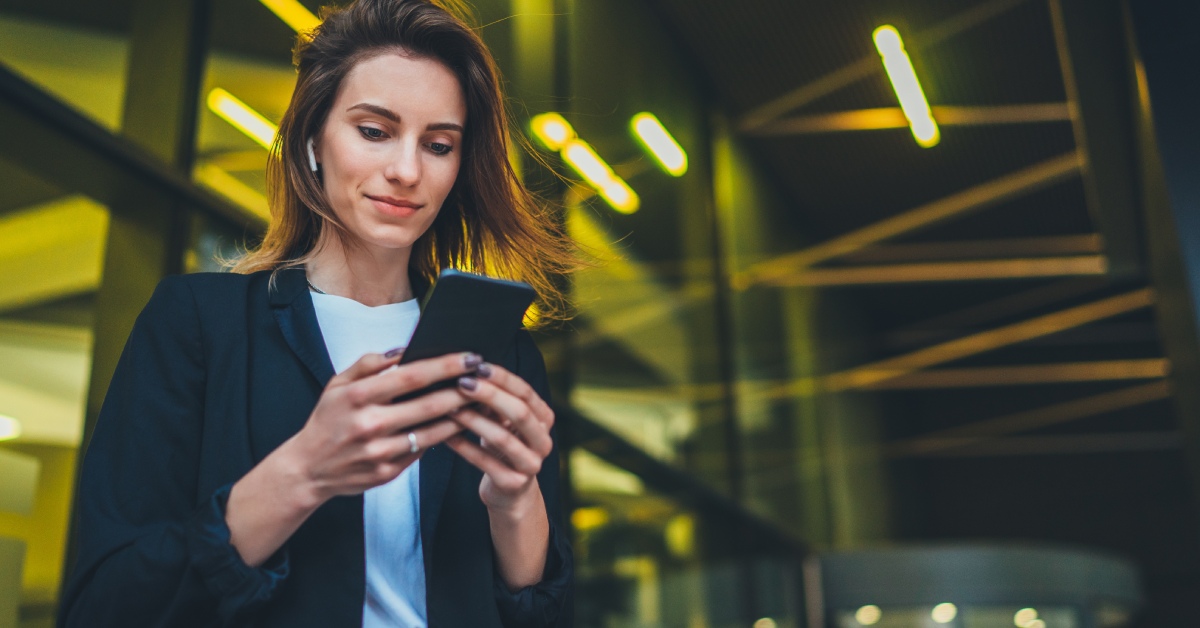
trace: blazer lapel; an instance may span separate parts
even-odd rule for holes
[[[311,296],[308,291],[305,273],[302,268],[291,268],[278,271],[270,300],[275,318],[288,345],[323,388],[333,376],[334,369],[319,326]]]

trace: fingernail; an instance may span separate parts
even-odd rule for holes
[[[394,348],[384,353],[384,357],[388,359],[393,359],[399,356],[405,351],[405,347],[400,347]]]
[[[474,353],[469,353],[464,357],[463,362],[465,368],[470,369],[474,369],[480,365],[483,362],[482,357]]]
[[[468,391],[474,391],[477,387],[478,383],[476,379],[471,377],[461,377],[458,381],[459,386]]]
[[[481,363],[476,370],[476,375],[483,378],[490,378],[493,372],[490,364],[486,363]]]

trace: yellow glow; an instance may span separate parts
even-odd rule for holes
[[[212,163],[204,163],[196,166],[193,176],[195,180],[212,189],[233,202],[247,209],[263,220],[269,222],[270,216],[268,201],[264,195],[235,177],[227,171]]]
[[[207,101],[209,109],[265,148],[270,150],[278,127],[224,89],[214,88],[209,94]]]
[[[957,615],[957,607],[951,603],[942,603],[934,607],[931,614],[932,619],[936,622],[944,624],[953,621]]]
[[[619,177],[615,174],[606,162],[598,156],[588,144],[578,139],[571,139],[562,150],[562,157],[570,165],[617,211],[628,214],[636,212],[640,205],[640,200],[634,191]]]
[[[16,439],[21,435],[21,426],[17,419],[4,415],[0,415],[0,441]]]
[[[320,19],[296,0],[261,0],[259,1],[296,32],[304,32],[312,30],[320,24]]]
[[[550,112],[534,116],[531,121],[531,128],[536,137],[548,148],[555,151],[561,151],[569,141],[575,139],[576,135],[574,130],[571,126],[562,116],[557,113]]]
[[[658,161],[669,174],[678,177],[686,173],[688,166],[688,161],[686,153],[653,113],[643,112],[634,116],[631,120],[631,128],[635,135],[645,147]]]
[[[1039,619],[1034,619],[1024,626],[1024,628],[1046,628],[1045,620]]]
[[[1038,614],[1036,610],[1032,608],[1025,608],[1015,612],[1014,619],[1014,625],[1020,628],[1028,628],[1034,621],[1038,619]]]
[[[583,531],[591,530],[605,525],[609,520],[608,512],[604,508],[598,507],[582,507],[574,510],[571,516],[571,521],[576,530]]]
[[[874,42],[882,58],[885,69],[896,93],[905,116],[909,122],[911,130],[919,145],[928,148],[936,145],[940,139],[940,132],[929,105],[898,31],[893,26],[885,25],[876,29],[873,35]]]
[[[855,614],[855,618],[858,623],[864,626],[868,626],[873,625],[879,622],[882,616],[881,609],[875,605],[867,605],[858,609]]]
[[[674,556],[686,558],[692,556],[695,551],[695,521],[693,517],[687,514],[679,514],[669,520],[664,530],[664,538],[668,549]]]
[[[762,618],[754,622],[753,628],[777,628],[777,622],[773,618],[767,617]]]

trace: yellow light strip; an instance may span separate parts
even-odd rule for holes
[[[1045,277],[1092,276],[1105,274],[1108,269],[1106,257],[1099,255],[1086,255],[1048,258],[1026,258],[897,264],[835,268],[806,269],[789,276],[779,277],[761,284],[778,287],[872,285],[896,283],[953,282],[975,280],[992,280]]]
[[[1150,287],[1138,290],[1034,318],[1029,320],[975,334],[899,356],[826,376],[823,382],[824,388],[833,392],[866,387],[932,366],[952,361],[1059,332],[1150,306],[1154,301],[1154,291]]]
[[[296,0],[260,0],[261,3],[294,30],[298,32],[304,32],[312,30],[320,24],[320,19]]]
[[[270,218],[269,205],[268,201],[264,195],[235,177],[227,171],[212,163],[204,163],[196,166],[194,170],[194,179],[212,189],[236,204],[248,210],[264,221],[269,222]]]
[[[926,389],[1034,385],[1075,382],[1098,381],[1112,381],[1165,378],[1169,373],[1169,361],[1161,358],[1146,359],[985,367],[977,367],[918,371],[871,385],[870,389]]]
[[[207,103],[209,109],[265,148],[270,151],[277,131],[277,126],[270,121],[225,90],[220,88],[215,88],[208,94]]]
[[[916,140],[920,146],[928,148],[936,145],[940,139],[940,132],[927,101],[898,31],[893,26],[885,25],[874,30],[873,38],[877,49],[882,58],[883,64]]]
[[[531,121],[531,128],[535,136],[549,149],[555,151],[561,151],[569,141],[576,138],[575,130],[559,113],[550,112],[534,116]]]
[[[636,114],[631,120],[630,128],[643,145],[669,174],[678,177],[686,173],[688,166],[688,159],[686,153],[653,113],[644,112]]]
[[[0,441],[10,440],[18,438],[21,433],[21,427],[20,423],[17,419],[4,415],[0,415]]]

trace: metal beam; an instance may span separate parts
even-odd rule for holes
[[[1147,307],[1153,305],[1153,289],[1145,288],[1123,294],[943,343],[902,355],[826,376],[820,386],[826,390],[837,391],[867,387],[929,367],[983,353]]]
[[[1082,175],[1087,205],[1096,228],[1105,236],[1112,272],[1117,275],[1142,275],[1142,228],[1139,222],[1137,191],[1135,135],[1129,72],[1130,62],[1120,5],[1117,0],[1049,0],[1060,66],[1064,80],[1076,144],[1087,157]]]
[[[959,261],[830,268],[806,269],[791,275],[760,282],[760,285],[776,287],[821,287],[890,284],[1044,278],[1104,275],[1108,268],[1105,257],[1097,255],[1063,257]]]
[[[1166,377],[1170,371],[1168,359],[1148,359],[1120,360],[989,367],[978,367],[919,371],[880,382],[866,387],[873,390],[883,389],[898,390],[1010,386],[1149,379],[1160,379]]]
[[[1169,383],[1165,381],[1157,381],[1029,410],[970,423],[963,426],[936,431],[918,437],[886,444],[883,449],[886,457],[897,458],[921,455],[1021,432],[1049,427],[1171,398],[1172,392]]]
[[[908,128],[909,124],[900,107],[889,107],[797,116],[777,120],[744,133],[758,137],[831,133],[836,132],[863,131]],[[1072,122],[1071,109],[1067,103],[1037,103],[1031,104],[991,106],[931,106],[932,116],[940,126],[975,126],[1061,122]]]
[[[736,126],[740,132],[754,131],[784,115],[881,71],[883,67],[877,55],[871,54],[851,64],[834,71],[810,83],[793,90],[744,114]],[[1028,0],[991,0],[977,5],[906,39],[909,52],[933,45],[984,23],[1025,3]]]
[[[873,244],[928,228],[943,221],[994,206],[1002,202],[1047,187],[1076,175],[1084,165],[1083,156],[1076,152],[1071,152],[929,203],[808,248],[753,265],[748,269],[733,276],[731,282],[735,289],[745,289],[760,283],[766,283],[794,274],[803,268],[863,249]]]
[[[1103,238],[1097,234],[1074,235],[986,240],[971,240],[940,242],[925,242],[894,244],[879,244],[843,256],[839,259],[845,263],[883,263],[998,258],[1018,256],[1029,257],[1093,254],[1103,253]]]
[[[1178,450],[1183,447],[1184,440],[1182,432],[1172,430],[1145,432],[1122,432],[1076,435],[1058,435],[1011,437],[984,441],[907,457],[943,457],[947,458],[1045,455],[1098,454],[1137,453]]]

